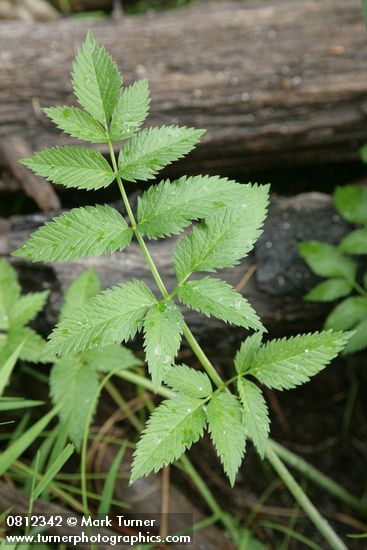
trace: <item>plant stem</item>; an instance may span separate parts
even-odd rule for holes
[[[269,439],[268,441],[268,445],[280,458],[300,472],[316,484],[325,489],[331,494],[352,508],[366,516],[367,514],[367,509],[363,509],[362,503],[354,496],[337,483],[319,471],[306,461],[300,457],[273,440]]]
[[[143,238],[140,234],[137,228],[137,224],[128,199],[123,183],[119,174],[116,158],[113,149],[111,141],[108,144],[112,164],[121,195],[131,224],[134,233],[156,283],[164,299],[169,299],[170,296],[159,273]],[[193,351],[209,376],[218,388],[223,386],[223,382],[213,366],[201,348],[199,344],[186,323],[184,323],[183,329],[183,333]]]
[[[321,515],[313,504],[279,458],[274,450],[272,445],[267,445],[266,456],[272,466],[296,500],[303,509],[319,531],[330,545],[333,550],[348,550],[345,545],[328,523]]]
[[[202,496],[207,504],[210,508],[213,513],[223,524],[231,534],[234,540],[236,539],[237,535],[237,531],[235,527],[234,523],[231,518],[226,512],[222,510],[216,501],[211,492],[196,470],[187,456],[183,455],[180,460],[181,463],[184,469],[191,478]]]
[[[224,382],[223,381],[208,358],[204,352],[196,339],[189,328],[185,322],[183,329],[183,333],[188,343],[206,372],[217,387],[220,388],[224,386]]]
[[[141,423],[134,413],[130,409],[130,408],[118,390],[110,380],[105,385],[106,390],[115,402],[120,408],[137,431],[141,431],[143,427]]]

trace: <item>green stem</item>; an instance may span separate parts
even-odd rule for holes
[[[322,534],[333,550],[348,550],[345,545],[328,523],[321,515],[307,496],[301,487],[289,472],[276,453],[272,445],[268,445],[265,456],[291,493],[321,534]]]
[[[109,141],[108,145],[112,164],[121,195],[131,224],[134,233],[152,274],[157,285],[164,299],[169,299],[170,296],[164,284],[143,238],[140,234],[137,228],[137,224],[128,199],[123,183],[119,174],[116,158],[113,149],[111,141]],[[223,387],[223,382],[216,371],[216,370],[201,348],[199,344],[186,323],[184,323],[183,331],[184,335],[196,356],[209,376],[217,387]]]
[[[224,511],[220,507],[213,496],[211,492],[196,470],[187,456],[183,455],[180,460],[181,463],[184,469],[193,481],[202,496],[216,518],[221,521],[233,538],[235,541],[237,537],[237,531],[234,523],[229,515]]]
[[[273,440],[269,439],[268,441],[268,445],[278,456],[280,458],[293,467],[313,482],[321,487],[353,509],[366,516],[367,514],[367,509],[363,509],[362,503],[354,496],[337,483],[319,471],[306,461],[300,457]]]
[[[130,408],[118,390],[111,381],[106,383],[105,388],[106,390],[115,402],[120,408],[134,427],[139,433],[143,428],[143,426],[139,420],[136,416],[130,409]]]
[[[224,383],[214,367],[204,352],[196,339],[189,328],[185,322],[183,329],[183,333],[189,345],[204,369],[215,385],[219,388],[223,387]]]

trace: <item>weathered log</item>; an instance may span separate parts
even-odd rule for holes
[[[70,0],[66,3],[61,0],[51,0],[51,3],[60,10],[66,13],[80,12],[92,10],[107,10],[111,8],[113,4],[114,0]]]
[[[320,326],[329,306],[302,302],[302,297],[317,280],[309,271],[302,259],[298,256],[297,247],[299,242],[312,238],[334,243],[339,241],[349,228],[337,215],[328,196],[317,193],[309,193],[290,198],[273,198],[263,235],[255,247],[255,252],[234,268],[221,271],[220,276],[241,290],[258,312],[266,327],[274,333],[290,330],[309,330]],[[19,271],[21,279],[26,289],[40,288],[42,284],[53,291],[46,312],[46,320],[50,325],[55,322],[65,289],[78,274],[88,266],[93,266],[101,277],[103,288],[135,277],[143,280],[155,288],[151,275],[137,243],[133,242],[127,250],[113,255],[71,262],[48,264],[34,264],[15,258],[10,259]],[[187,311],[187,321],[203,343],[228,350],[239,337],[243,337],[243,330],[228,328],[222,322]],[[25,241],[29,235],[48,218],[40,214],[0,219],[0,254],[7,255]],[[172,256],[176,238],[149,242],[151,253],[164,277],[168,288],[173,290],[175,283]],[[255,265],[256,271],[243,289],[244,277]]]
[[[238,174],[280,166],[338,162],[358,158],[358,145],[367,138],[366,108],[367,76],[365,69],[367,46],[360,2],[356,0],[280,0],[267,2],[217,2],[198,4],[179,11],[128,17],[118,23],[109,20],[101,22],[63,20],[45,25],[15,22],[1,24],[0,48],[0,139],[12,135],[23,136],[35,149],[67,140],[49,123],[38,107],[74,102],[70,84],[70,71],[77,47],[84,40],[87,29],[91,27],[97,37],[111,52],[125,76],[126,84],[145,75],[150,78],[153,102],[150,124],[176,123],[209,129],[201,145],[186,159],[170,168],[171,173],[205,171]]]
[[[0,19],[17,19],[25,21],[53,21],[59,17],[59,13],[53,8],[47,0],[2,0],[0,3]]]

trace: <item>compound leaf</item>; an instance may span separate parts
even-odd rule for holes
[[[118,101],[122,84],[122,78],[115,63],[105,49],[95,41],[92,33],[89,31],[85,42],[79,50],[73,66],[72,80],[75,94],[81,106],[98,121],[106,126]]]
[[[150,101],[149,94],[149,87],[147,79],[143,79],[124,89],[113,112],[110,128],[110,137],[112,141],[116,141],[128,139],[139,129],[148,114]]]
[[[269,341],[258,350],[252,366],[248,373],[254,376],[262,383],[268,387],[280,390],[293,388],[308,381],[312,377],[325,368],[338,354],[345,346],[350,336],[348,333],[327,331],[319,333],[300,335],[293,337]]]
[[[89,206],[76,208],[48,222],[34,233],[26,243],[12,254],[22,256],[37,261],[63,261],[96,256],[121,250],[128,246],[132,237],[132,231],[118,211],[106,205],[96,205],[95,207]]]
[[[246,436],[251,438],[261,458],[264,458],[267,441],[270,429],[270,422],[268,414],[268,409],[265,400],[261,391],[254,383],[244,378],[239,378],[237,384],[239,394],[243,407],[243,423],[245,428]]]
[[[189,153],[199,141],[205,131],[190,128],[174,126],[162,126],[164,127],[150,128],[143,130],[126,143],[119,156],[119,172],[121,177],[128,181],[146,180],[153,179],[158,172],[161,169]]]
[[[178,459],[183,453],[187,449],[202,436],[206,423],[202,400],[180,395],[163,402],[156,408],[150,417],[135,450],[130,482],[133,483],[136,479],[154,472]]]
[[[61,421],[66,423],[68,427],[68,434],[70,438],[75,444],[78,449],[80,449],[89,414],[89,410],[94,397],[98,389],[98,381],[97,374],[93,367],[83,360],[81,357],[73,356],[56,362],[51,371],[50,380],[51,393],[52,399],[55,405],[61,405],[60,415]]]
[[[154,295],[143,282],[137,280],[124,284],[115,286],[89,299],[86,303],[71,310],[69,315],[66,315],[52,332],[48,346],[50,353],[60,356],[121,342],[133,337],[142,326],[147,309],[154,304],[156,300]]]
[[[63,107],[55,107],[43,109],[47,116],[55,123],[57,127],[73,137],[93,143],[104,143],[108,141],[108,135],[99,122],[86,112],[76,107],[70,106],[65,106]]]
[[[177,234],[190,224],[192,220],[201,219],[223,207],[233,207],[237,205],[246,197],[248,186],[217,176],[209,176],[183,177],[173,183],[166,179],[155,186],[151,186],[139,199],[138,206],[138,226],[140,233],[152,239],[169,235]]]
[[[232,486],[234,485],[236,475],[241,464],[245,450],[246,435],[242,420],[241,407],[236,396],[230,393],[224,392],[214,394],[207,408],[207,413],[208,427],[214,446]]]
[[[43,150],[28,158],[20,161],[38,175],[44,177],[49,181],[69,187],[91,190],[106,187],[115,179],[115,175],[111,167],[101,154],[95,150],[79,146],[65,146],[61,147],[54,147]]]
[[[353,287],[352,283],[348,280],[341,278],[332,278],[322,282],[315,287],[306,295],[304,299],[308,301],[323,301],[325,302],[332,301],[345,296],[349,294]]]
[[[182,314],[176,305],[172,302],[161,301],[156,303],[151,307],[146,316],[144,322],[144,344],[149,370],[152,377],[153,384],[157,388],[163,379],[166,372],[172,365],[179,349],[182,335],[184,320]]]
[[[355,262],[345,256],[334,246],[329,244],[316,241],[308,241],[300,244],[299,249],[301,255],[312,270],[318,275],[324,277],[345,277],[349,279],[354,279],[357,267]]]
[[[172,367],[168,372],[164,379],[165,383],[173,389],[177,393],[186,395],[193,398],[204,398],[209,396],[212,392],[212,386],[209,378],[205,373],[198,371],[183,364],[178,366]]]
[[[42,292],[29,293],[20,297],[19,299],[14,305],[11,311],[10,320],[10,325],[13,327],[17,326],[18,327],[25,325],[35,317],[43,308],[47,300],[50,291],[44,291]]]
[[[179,240],[176,247],[174,261],[176,273],[180,282],[186,279],[192,272],[207,271],[214,271],[221,268],[235,266],[253,247],[255,242],[261,233],[261,228],[266,214],[268,199],[268,186],[259,186],[255,185],[247,187],[247,198],[235,208],[226,208],[217,213],[207,217],[200,225],[194,228],[192,232]]]
[[[199,280],[187,281],[178,287],[177,294],[178,298],[186,305],[208,316],[213,316],[232,324],[246,328],[250,328],[258,330],[263,328],[261,322],[253,309],[246,299],[237,292],[228,284],[221,280],[208,277]]]

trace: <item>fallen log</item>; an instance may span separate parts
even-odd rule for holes
[[[241,291],[256,309],[268,330],[275,334],[291,330],[310,330],[320,326],[330,306],[303,302],[302,297],[317,281],[297,253],[298,242],[309,239],[318,239],[336,244],[347,233],[348,227],[336,213],[329,196],[317,193],[307,193],[291,198],[273,197],[264,232],[251,255],[233,269],[222,270],[219,275]],[[53,290],[47,307],[45,319],[49,327],[55,323],[64,291],[74,278],[87,267],[91,266],[96,269],[105,287],[136,278],[144,280],[147,284],[156,289],[147,265],[136,242],[132,243],[126,251],[112,255],[71,262],[47,264],[33,264],[18,258],[10,258],[18,271],[25,290],[38,289],[42,286]],[[217,320],[200,315],[192,311],[187,311],[187,321],[202,342],[218,349],[232,347],[239,337],[243,337],[243,330],[234,329]],[[49,218],[41,214],[22,216],[15,216],[8,219],[0,219],[0,255],[8,255],[27,239],[30,234]],[[174,289],[175,283],[172,256],[176,238],[149,242],[149,249],[169,289]]]
[[[0,3],[0,19],[13,19],[27,21],[54,21],[59,17],[59,13],[53,8],[47,0],[2,0]]]
[[[45,25],[15,22],[1,24],[0,49],[0,140],[12,135],[23,137],[35,149],[65,142],[67,138],[54,129],[41,112],[39,107],[74,103],[70,85],[70,71],[77,47],[82,43],[88,28],[92,28],[96,36],[111,52],[125,76],[126,83],[145,76],[149,76],[152,93],[152,124],[174,123],[207,128],[207,133],[198,149],[182,162],[172,165],[169,173],[200,172],[240,174],[277,167],[355,160],[358,156],[358,145],[365,141],[367,133],[366,107],[367,77],[364,65],[367,52],[363,19],[359,0],[282,0],[265,2],[207,2],[176,11],[125,18],[119,23],[108,20],[100,22],[63,20]]]

